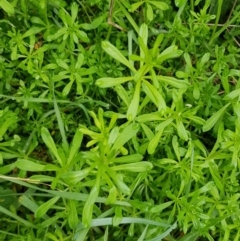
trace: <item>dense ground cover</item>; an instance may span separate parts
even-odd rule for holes
[[[239,27],[240,15],[239,1],[208,0],[204,1],[168,0],[157,1],[143,0],[75,0],[0,0],[0,203],[0,240],[33,241],[68,240],[81,241],[86,240],[159,241],[186,241],[203,240],[238,241],[240,236],[239,178],[240,156],[240,73],[239,69],[240,53]]]

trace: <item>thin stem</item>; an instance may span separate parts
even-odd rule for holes
[[[238,0],[235,0],[235,1],[232,8],[228,18],[226,22],[228,22],[230,19],[232,15],[234,9]]]
[[[221,13],[223,0],[218,0],[218,4],[217,13],[214,26],[213,30],[212,37],[213,38],[216,32],[218,25]],[[210,41],[211,43],[211,40]]]
[[[191,2],[191,10],[194,11],[194,0],[191,0],[190,4]]]
[[[230,27],[235,28],[240,28],[240,25],[236,25],[232,24],[230,25],[226,28],[232,28]],[[208,26],[215,26],[215,24],[207,23],[205,24]],[[218,27],[225,26],[225,24],[217,24]],[[193,23],[196,25],[203,25],[203,23]],[[189,23],[181,23],[184,25],[189,25]]]
[[[229,21],[225,23],[223,27],[217,32],[213,35],[209,43],[209,45],[212,45],[213,41],[224,31],[234,22],[240,17],[240,11],[238,11],[236,15]]]
[[[113,26],[123,31],[125,31],[122,27],[117,24],[113,22],[113,12],[114,8],[115,0],[111,0],[110,5],[108,19],[108,23]]]
[[[132,17],[129,13],[121,3],[121,1],[118,1],[118,4],[124,14],[127,18],[128,20],[131,24],[136,32],[139,33],[139,28],[138,26]]]
[[[88,16],[88,12],[91,11],[91,9],[89,9],[89,11],[87,11],[87,9],[86,9],[84,4],[82,4],[82,2],[78,0],[76,1],[80,4],[84,11],[89,21],[90,24],[92,21],[89,15]],[[93,12],[92,14],[94,15]]]

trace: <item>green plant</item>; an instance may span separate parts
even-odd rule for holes
[[[239,237],[239,161],[240,155],[239,142],[240,123],[239,102],[239,60],[238,36],[239,8],[236,1],[227,3],[223,1],[142,1],[134,0],[114,1],[86,0],[68,1],[64,0],[50,1],[0,0],[0,166],[0,240],[46,240],[72,240],[173,241],[204,240],[237,241]]]

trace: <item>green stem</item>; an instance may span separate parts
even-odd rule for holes
[[[89,11],[87,11],[85,7],[85,6],[81,1],[77,0],[78,3],[80,4],[84,11],[89,21],[90,24],[92,21],[89,15],[88,16],[88,12],[90,12],[91,10],[90,8]],[[93,13],[93,15],[94,15],[94,14]]]
[[[122,2],[118,1],[118,4],[124,14],[127,18],[128,20],[131,24],[137,33],[139,33],[139,28],[134,20],[128,12],[121,3]]]
[[[191,2],[191,11],[194,11],[194,0],[191,0],[190,4]]]
[[[218,0],[218,1],[217,5],[218,3],[217,13],[216,17],[213,31],[212,36],[213,37],[215,35],[218,25],[221,13],[223,0]]]
[[[213,35],[212,36],[211,41],[210,39],[209,45],[211,46],[214,40],[224,31],[234,22],[240,17],[240,11],[238,11],[236,15],[229,21],[225,23],[219,31],[218,31]]]

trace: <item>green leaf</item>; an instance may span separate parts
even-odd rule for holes
[[[36,163],[35,162],[24,159],[20,159],[20,157],[16,162],[16,167],[20,169],[21,170],[27,171],[34,172],[44,171],[45,167],[45,165],[43,165]]]
[[[114,186],[112,186],[109,191],[109,196],[108,194],[107,202],[105,203],[110,204],[114,204],[116,201],[117,192],[117,188]]]
[[[81,145],[83,137],[83,135],[79,128],[76,131],[71,144],[70,149],[69,156],[68,154],[67,164],[69,164],[76,155]]]
[[[113,218],[113,226],[118,226],[121,222],[123,217],[122,216],[122,207],[118,206],[115,208],[115,216]]]
[[[153,12],[153,10],[150,4],[146,4],[147,12],[146,13],[148,21],[151,22],[152,21],[154,17]]]
[[[143,86],[143,88],[145,92],[148,96],[158,108],[158,111],[165,110],[166,108],[166,104],[163,98],[157,89],[147,81],[143,80],[142,84]]]
[[[210,53],[205,53],[201,59],[200,62],[200,67],[202,67],[209,61],[210,57]]]
[[[130,189],[124,182],[117,174],[112,168],[106,167],[105,166],[108,175],[109,175],[121,193],[122,192],[124,194],[129,195],[131,193],[130,190]]]
[[[172,145],[176,156],[178,161],[180,162],[181,158],[180,159],[179,145],[177,136],[173,136],[172,141]]]
[[[98,28],[101,23],[105,20],[108,15],[107,13],[105,14],[104,14],[93,20],[94,21],[90,24],[86,23],[80,24],[80,28],[81,27],[86,30],[90,30]]]
[[[2,140],[4,135],[8,129],[10,127],[15,124],[18,120],[19,119],[15,116],[11,116],[11,118],[9,118],[5,121],[2,123],[1,122],[0,131],[0,140]]]
[[[39,0],[39,2],[38,2],[40,7],[42,10],[45,9],[46,5],[46,0]]]
[[[143,158],[143,156],[139,154],[135,154],[131,155],[125,156],[115,158],[114,161],[114,163],[127,163],[140,162]]]
[[[38,17],[34,16],[31,18],[31,22],[37,24],[45,26],[46,25],[42,19]]]
[[[81,52],[79,55],[78,53],[77,63],[76,61],[75,67],[76,69],[80,69],[84,62],[84,56]]]
[[[151,141],[154,137],[154,135],[152,131],[148,126],[143,123],[141,123],[141,126],[149,141]]]
[[[0,179],[7,180],[13,183],[36,190],[52,195],[61,197],[65,199],[71,200],[82,201],[86,201],[90,195],[86,194],[74,192],[64,191],[57,191],[40,188],[36,186],[26,182],[22,181],[17,178],[12,178],[8,176],[2,175],[0,175]],[[131,205],[129,202],[123,201],[116,201],[115,203],[116,205],[120,205],[128,207],[131,207]],[[106,203],[107,199],[108,198],[102,197],[97,197],[96,202],[101,203]]]
[[[182,122],[183,121],[181,121],[178,119],[176,119],[176,123],[177,129],[178,134],[181,139],[187,141],[188,139],[188,135],[186,130]]]
[[[114,143],[117,138],[119,134],[119,127],[114,127],[111,131],[109,135],[108,142],[109,145],[112,145]]]
[[[140,66],[141,68],[148,58],[148,50],[147,46],[144,42],[143,38],[140,35],[138,38],[138,43],[140,47],[140,56],[139,60],[142,59],[142,61],[140,61]],[[132,57],[134,57],[133,55]],[[132,60],[134,60],[133,58]]]
[[[62,92],[64,97],[66,97],[69,93],[71,91],[72,85],[74,81],[73,79],[72,81],[71,81],[66,85],[65,86]]]
[[[82,40],[82,41],[87,43],[90,42],[90,41],[87,35],[84,31],[79,30],[75,32],[75,33],[80,40]]]
[[[190,233],[189,233],[185,235],[181,238],[177,241],[195,241],[199,238],[200,234],[200,232],[199,231],[195,231]]]
[[[12,164],[5,165],[0,167],[0,174],[6,174],[10,172],[16,167],[14,162],[13,164],[12,162]]]
[[[175,0],[175,3],[176,7],[180,8],[181,7],[184,5],[187,0]]]
[[[22,38],[25,38],[30,36],[35,35],[38,33],[39,33],[43,30],[45,29],[43,27],[39,28],[41,27],[33,27],[31,28],[26,32],[23,34]]]
[[[74,23],[77,17],[78,13],[78,3],[77,5],[74,1],[74,3],[72,3],[71,8],[71,13],[72,23]]]
[[[152,163],[148,162],[138,162],[140,163],[135,164],[137,163],[132,163],[120,165],[111,167],[112,170],[116,171],[120,171],[135,172],[143,172],[151,170],[153,166]]]
[[[176,224],[172,225],[166,223],[155,221],[145,218],[126,217],[123,217],[120,223],[121,224],[133,224],[131,223],[137,224],[152,225],[158,227],[162,227],[169,228],[176,227]],[[106,217],[108,218],[101,218],[93,219],[90,225],[90,227],[95,227],[108,226],[112,225],[112,222],[113,218]],[[80,230],[84,227],[82,223],[80,223],[77,228],[76,233],[80,228]]]
[[[166,3],[158,1],[148,1],[149,3],[155,6],[161,10],[165,10],[169,9],[168,5]]]
[[[160,45],[162,42],[164,38],[164,34],[159,34],[156,39],[154,43],[154,45],[152,51],[153,56],[156,57],[158,54]]]
[[[142,1],[132,4],[130,9],[128,10],[131,12],[133,12],[141,6],[141,5],[145,2]]]
[[[140,28],[139,31],[139,39],[138,39],[140,47],[140,57],[144,59],[147,57],[148,52],[147,48],[148,38],[148,25],[144,23],[143,23]]]
[[[196,123],[196,124],[203,125],[207,122],[206,121],[200,117],[196,116],[187,116],[186,114],[185,118],[189,119]]]
[[[10,15],[13,15],[14,13],[14,7],[11,5],[12,4],[5,0],[0,0],[0,8],[1,8],[7,13]]]
[[[161,63],[166,60],[169,59],[176,58],[181,56],[183,52],[182,50],[178,50],[178,47],[176,46],[171,46],[167,48],[164,51],[158,55],[157,62]]]
[[[62,138],[62,142],[65,147],[68,147],[68,143],[66,138],[65,127],[63,123],[63,122],[60,112],[57,101],[56,102],[55,91],[54,82],[52,82],[52,91],[53,99],[55,114],[57,119],[58,125]]]
[[[231,92],[224,97],[225,100],[232,100],[238,97],[239,99],[240,93],[240,88],[238,89],[237,89]]]
[[[128,120],[132,121],[133,120],[134,120],[137,115],[138,109],[139,108],[140,94],[141,81],[139,79],[136,85],[136,88],[135,89],[133,98],[130,104],[127,112],[127,116]]]
[[[192,69],[192,64],[190,56],[188,53],[184,53],[184,55],[183,56],[187,65],[190,69],[191,71]]]
[[[59,196],[55,196],[57,197],[54,197],[43,204],[36,210],[35,215],[36,218],[39,218],[45,215],[49,209],[51,209],[54,204],[58,201],[60,197]]]
[[[73,185],[75,185],[89,174],[92,169],[93,168],[86,168],[80,171],[71,171],[64,173],[61,175],[61,179],[62,179],[67,183]]]
[[[148,152],[150,155],[154,153],[157,146],[158,146],[160,138],[161,138],[163,131],[164,130],[159,130],[158,132],[149,143],[148,148]]]
[[[118,49],[109,42],[108,41],[104,41],[103,40],[102,45],[103,50],[113,58],[126,66],[131,70],[134,72],[136,72],[136,70],[132,65],[123,55]]]
[[[96,181],[94,185],[91,190],[90,194],[84,206],[82,214],[82,220],[85,227],[90,227],[92,219],[93,206],[98,196],[100,187],[100,179],[101,173],[101,169],[100,167],[97,175],[96,180]]]
[[[41,130],[41,136],[44,142],[47,146],[57,159],[60,165],[63,166],[63,162],[58,153],[58,151],[55,145],[54,141],[51,136],[48,130],[44,127],[42,127]]]
[[[137,241],[144,241],[147,231],[148,227],[148,224],[143,231],[141,235],[138,239]]]
[[[123,77],[115,78],[107,77],[103,77],[105,78],[101,78],[97,80],[95,84],[100,87],[103,88],[107,88],[119,85],[128,81],[130,81],[134,80],[134,77]]]
[[[37,227],[32,223],[20,217],[14,213],[5,208],[1,206],[0,207],[0,212],[16,220],[21,223],[26,227],[29,227],[37,229],[39,227]]]
[[[169,201],[164,203],[163,203],[159,205],[157,205],[150,209],[150,212],[155,213],[160,213],[160,212],[173,204],[173,201]]]
[[[163,82],[176,88],[182,89],[187,88],[188,84],[189,85],[187,81],[177,79],[173,77],[165,76],[157,76],[155,77],[159,80],[157,81]]]
[[[172,123],[173,119],[171,118],[168,119],[162,122],[155,128],[157,130],[155,131],[163,130],[169,125]]]
[[[219,110],[207,120],[205,124],[204,123],[202,130],[203,128],[203,132],[206,132],[210,130],[222,116],[227,108],[231,103],[229,103],[227,104]]]
[[[218,165],[213,161],[215,160],[210,160],[208,161],[209,167],[209,169],[215,183],[219,190],[223,193],[224,193],[224,185],[222,181],[222,178],[219,172]]]
[[[69,66],[62,60],[61,59],[57,59],[57,61],[56,61],[58,65],[62,68],[66,70],[69,70]]]
[[[71,229],[74,230],[78,224],[78,216],[77,207],[76,209],[77,202],[73,200],[69,200],[68,204],[69,209],[68,222]]]
[[[177,228],[177,223],[175,223],[163,233],[160,235],[152,239],[146,241],[161,241],[162,240],[169,235],[172,231],[173,230]]]
[[[137,117],[136,120],[139,122],[146,122],[157,121],[161,121],[164,119],[158,114],[150,113],[152,114],[144,114]]]
[[[131,124],[124,128],[124,129],[120,134],[116,140],[111,150],[113,151],[114,150],[118,150],[116,151],[120,150],[121,146],[122,148],[124,144],[134,137],[137,133],[139,129],[139,125],[137,124],[131,123],[133,124]]]

